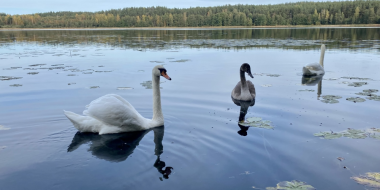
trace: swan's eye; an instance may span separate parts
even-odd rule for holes
[[[160,68],[157,69],[160,71],[161,76],[162,76],[166,75],[166,71],[167,73],[166,69]]]
[[[165,77],[166,79],[171,80],[171,78],[167,75],[166,71],[167,73],[166,69],[159,68],[159,69],[161,76]]]

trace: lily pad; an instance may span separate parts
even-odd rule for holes
[[[354,82],[347,85],[349,86],[360,87],[364,85],[367,85],[369,83],[365,82]]]
[[[377,96],[376,95],[369,92],[358,92],[360,93],[355,93],[355,94],[363,96],[375,96],[373,95]]]
[[[139,83],[144,87],[146,88],[144,89],[152,89],[152,81],[144,81],[143,83]],[[165,82],[161,82],[159,83],[163,83]],[[162,89],[162,87],[159,88]]]
[[[265,76],[274,77],[279,77],[281,75],[277,74],[268,74]]]
[[[375,93],[379,91],[380,90],[374,89],[366,89],[368,90],[363,90],[363,92]]]
[[[266,190],[317,190],[312,186],[307,184],[306,182],[302,182],[297,180],[292,180],[294,181],[284,181],[277,184],[277,187],[267,187]]]
[[[322,102],[331,104],[338,103],[340,102],[336,99],[338,99],[342,98],[341,96],[329,95],[325,95],[321,97],[324,99],[320,101],[322,101]]]
[[[380,101],[380,96],[375,95],[373,95],[371,96],[366,98],[370,100]]]
[[[338,133],[328,132],[322,132],[318,133],[315,133],[314,136],[319,137],[326,139],[334,139],[342,137],[342,134]]]
[[[271,126],[271,121],[266,120],[262,120],[262,118],[256,117],[250,117],[252,118],[247,118],[246,121],[240,122],[239,123],[240,125],[248,127],[253,127],[269,129],[273,129],[273,126]]]
[[[19,87],[23,85],[21,84],[12,84],[14,85],[10,85],[8,86],[15,87]]]
[[[5,80],[11,80],[20,79],[23,77],[19,77],[5,76],[0,76],[0,80],[4,81]]]
[[[132,87],[118,87],[117,90],[127,90],[134,89]]]
[[[1,125],[0,126],[0,130],[9,130],[11,128],[7,128]]]
[[[348,79],[353,80],[351,79],[358,80],[372,80],[370,78],[366,78],[354,77],[340,77],[344,79]]]
[[[364,175],[357,177],[351,177],[351,179],[352,179],[358,183],[362,185],[364,185],[368,187],[379,189],[380,187],[380,173],[373,172],[369,172]]]
[[[349,129],[346,131],[342,132],[343,136],[346,137],[354,139],[364,139],[368,136],[364,133],[366,132],[364,131],[353,129]]]
[[[346,100],[356,103],[359,102],[364,102],[365,100],[365,99],[357,97],[349,97],[351,98],[346,98]]]
[[[182,59],[178,60],[170,61],[171,62],[186,62],[191,60],[188,59]]]
[[[314,136],[323,138],[324,139],[334,139],[339,138],[343,136],[344,137],[355,139],[364,139],[368,137],[374,138],[380,140],[380,128],[373,128],[362,130],[353,129],[349,128],[349,129],[339,132],[335,132],[335,133],[328,131],[330,132],[325,132],[315,133]]]

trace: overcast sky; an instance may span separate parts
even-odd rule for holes
[[[161,6],[165,6],[169,8],[185,8],[194,7],[201,6],[199,7],[215,6],[229,4],[233,5],[236,4],[276,4],[290,2],[305,1],[303,0],[3,0],[0,4],[0,14],[1,12],[13,15],[16,14],[29,14],[46,12],[53,11],[88,11],[92,12],[104,10],[124,8],[127,7],[140,7]]]

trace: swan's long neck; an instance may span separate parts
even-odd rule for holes
[[[160,77],[158,76],[152,75],[152,79],[153,97],[153,116],[152,120],[158,121],[162,121],[163,122],[164,120],[162,112],[161,104],[160,87]]]
[[[245,72],[241,70],[240,71],[241,86],[242,92],[244,91],[242,90],[248,89],[245,76]]]
[[[320,62],[319,62],[322,67],[324,67],[324,60],[325,50],[325,46],[323,43],[321,46],[321,49]]]

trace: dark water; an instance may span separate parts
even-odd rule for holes
[[[331,140],[315,137],[314,133],[326,131],[341,132],[349,128],[363,130],[379,127],[380,101],[370,100],[368,96],[354,94],[367,89],[380,89],[380,28],[333,28],[329,29],[247,29],[213,30],[58,30],[32,31],[0,31],[0,189],[106,189],[247,189],[273,187],[281,181],[301,180],[319,189],[366,189],[349,178],[370,172],[380,172],[380,141],[367,134],[365,139],[340,138]],[[110,135],[80,134],[63,114],[63,110],[81,113],[89,102],[103,95],[112,93],[120,95],[130,102],[144,117],[150,118],[152,114],[152,92],[150,88],[151,70],[156,64],[164,64],[172,81],[161,80],[161,95],[165,126],[148,131]],[[230,93],[239,80],[239,66],[245,62],[249,63],[255,78],[250,80],[255,84],[257,95],[255,105],[249,108],[246,118],[257,117],[270,121],[274,129],[249,127],[244,137],[238,133],[241,129],[238,125],[240,108],[231,101]],[[302,85],[302,66],[308,63],[319,62],[320,43],[325,43],[327,48],[324,62],[326,71],[318,91],[318,83],[313,86]],[[335,104],[324,103],[318,94],[341,96]],[[365,101],[356,103],[346,100],[351,97],[362,97]],[[348,86],[354,82],[366,82],[362,87]],[[174,167],[170,175],[164,175],[168,167]]]

